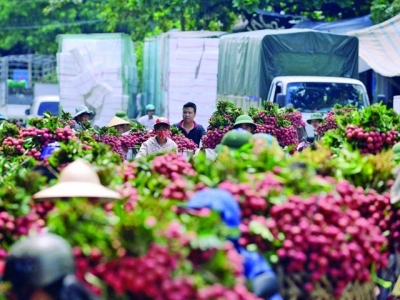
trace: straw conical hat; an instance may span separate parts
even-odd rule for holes
[[[111,120],[107,126],[107,127],[111,127],[119,125],[122,125],[129,124],[127,125],[131,124],[127,121],[119,117],[115,116],[111,119]]]
[[[58,183],[33,195],[33,199],[44,200],[50,200],[64,198],[71,198],[75,197],[86,198],[98,198],[103,202],[107,202],[116,199],[121,199],[121,195],[118,193],[101,185],[98,175],[93,169],[91,165],[83,160],[76,160],[62,170]]]

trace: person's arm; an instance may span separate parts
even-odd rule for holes
[[[148,155],[148,149],[147,144],[145,141],[141,146],[137,154],[136,155],[135,160],[140,159],[138,158],[144,157]]]
[[[73,125],[70,127],[75,131],[79,131],[83,130],[82,126],[77,122],[75,121]]]
[[[274,273],[270,272],[271,273],[263,273],[255,277],[252,282],[252,290],[254,294],[263,299],[269,299],[274,296],[278,294],[279,296],[279,283],[277,277]],[[280,300],[280,295],[279,298]]]
[[[202,125],[200,125],[200,130],[201,134],[199,143],[198,148],[201,148],[202,146],[202,139],[205,134],[206,136],[206,131]]]
[[[250,281],[252,288],[252,292],[262,299],[282,299],[279,294],[279,285],[277,277],[273,270],[266,261],[259,253],[255,252],[251,252],[241,248],[240,253],[244,259],[244,271],[246,278]]]
[[[90,291],[73,275],[68,275],[62,280],[62,285],[58,293],[58,298],[56,299],[64,299],[85,300],[100,300],[100,298],[99,298]]]

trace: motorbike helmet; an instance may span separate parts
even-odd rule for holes
[[[160,125],[166,125],[170,126],[170,123],[168,119],[164,117],[162,117],[158,118],[155,122],[154,127],[153,125],[154,130],[157,130]]]
[[[250,142],[251,138],[252,138],[252,134],[247,131],[243,129],[239,128],[240,129],[235,129],[228,132],[224,135],[222,139],[220,144],[216,147],[216,152],[219,153],[223,151],[223,146],[225,146],[234,151],[239,149],[244,145]]]
[[[115,116],[125,120],[128,121],[128,117],[126,112],[123,110],[118,110],[115,114]]]
[[[62,238],[53,234],[46,233],[35,236],[29,237],[14,244],[11,249],[9,255],[6,260],[4,275],[3,280],[11,282],[14,288],[23,286],[35,288],[44,287],[68,275],[73,274],[75,270],[72,250],[68,243]]]
[[[145,108],[146,110],[147,111],[154,111],[155,110],[155,106],[152,104],[148,104],[148,106],[147,104]]]
[[[46,146],[43,149],[40,156],[40,160],[42,160],[47,157],[51,155],[56,149],[60,148],[60,144],[57,142],[52,142],[54,143],[50,143]]]

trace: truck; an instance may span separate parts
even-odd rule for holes
[[[49,83],[35,83],[33,86],[33,92],[32,97],[19,97],[21,98],[19,102],[14,100],[13,102],[0,105],[0,112],[8,119],[12,119],[18,121],[20,125],[25,126],[27,123],[27,118],[40,117],[47,110],[54,114],[58,114],[59,100],[59,92],[57,84]]]
[[[58,116],[60,113],[60,99],[59,95],[42,95],[34,98],[31,108],[25,110],[26,119],[32,118],[41,117],[43,116],[45,112],[49,112],[53,115]]]
[[[313,112],[328,113],[335,104],[347,105],[351,104],[361,109],[370,105],[367,92],[363,83],[358,80],[358,41],[357,37],[321,32],[308,29],[284,29],[282,30],[264,30],[224,35],[220,37],[219,50],[217,93],[217,100],[229,100],[245,110],[252,106],[258,107],[263,105],[264,101],[269,101],[277,104],[281,107],[292,106],[301,112],[305,122]],[[314,136],[313,128],[307,124],[306,129],[309,138]]]

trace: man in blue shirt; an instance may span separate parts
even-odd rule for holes
[[[243,258],[244,274],[251,284],[252,292],[259,297],[266,300],[283,300],[279,293],[279,282],[272,268],[262,256],[257,252],[249,251],[239,245],[239,236],[231,236],[229,239],[234,245],[236,249]],[[214,189],[210,188],[196,192],[189,200],[186,205],[180,207],[183,209],[192,209],[196,210],[206,208],[219,212],[222,220],[229,228],[239,228],[241,220],[240,215],[240,209],[238,204],[234,197],[228,191],[221,189]]]
[[[174,124],[187,138],[192,140],[200,148],[200,143],[202,136],[206,134],[206,131],[202,125],[198,124],[194,121],[196,114],[196,108],[197,110],[196,104],[192,103],[193,102],[189,102],[183,105],[183,120],[178,123]]]

